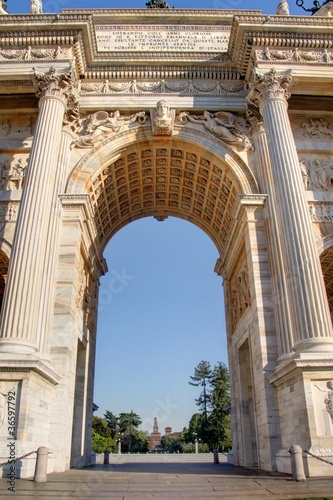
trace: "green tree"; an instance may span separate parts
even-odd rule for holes
[[[129,428],[124,431],[121,438],[122,446],[122,452],[141,452],[143,453],[148,451],[148,441],[147,437],[143,432],[133,428]]]
[[[142,422],[141,418],[135,413],[134,413],[132,409],[130,413],[120,413],[119,416],[118,420],[119,424],[119,429],[122,433],[130,429],[135,429],[139,427],[139,426]]]
[[[210,395],[207,389],[212,376],[212,372],[210,364],[208,361],[201,361],[195,368],[194,372],[194,376],[190,376],[191,380],[188,384],[195,386],[201,386],[204,388],[200,394],[199,398],[195,400],[196,404],[202,411],[205,416],[207,416],[207,407],[210,402]]]
[[[230,410],[230,387],[229,372],[227,367],[223,362],[218,362],[214,367],[211,380],[210,379],[211,391],[211,406],[212,410],[209,419],[209,441],[216,447],[224,449],[229,449],[231,446]]]
[[[210,382],[211,388],[211,405],[214,410],[225,411],[226,407],[230,404],[230,383],[229,372],[227,367],[223,362],[218,362],[214,367],[211,378]]]
[[[203,429],[204,439],[206,436],[208,425],[208,420],[207,409],[211,402],[211,396],[208,389],[210,381],[212,377],[212,372],[210,364],[208,361],[202,361],[195,367],[194,376],[190,376],[191,380],[188,384],[195,386],[200,386],[203,388],[200,394],[198,399],[194,399],[196,404],[202,411],[204,418]]]
[[[139,415],[134,413],[132,409],[130,413],[120,413],[118,420],[119,430],[122,435],[122,449],[125,451],[148,451],[148,441],[146,437],[142,432],[137,430],[142,421]]]
[[[201,440],[203,440],[204,430],[204,417],[203,415],[199,413],[195,413],[191,418],[188,429],[184,432],[184,438],[186,443],[194,443],[196,439]]]
[[[111,437],[111,433],[109,428],[105,419],[97,416],[93,416],[92,423],[92,428],[95,432],[96,433],[105,438]]]
[[[161,439],[161,445],[164,450],[169,452],[172,453],[178,452],[182,452],[183,442],[182,435],[168,436],[164,435]]]
[[[113,437],[113,438],[117,435],[118,431],[118,417],[115,416],[111,411],[107,410],[106,411],[104,414],[104,417],[110,430],[111,437]]]
[[[138,452],[145,453],[147,452],[149,448],[148,441],[147,437],[144,432],[136,430],[132,431],[132,442],[131,447],[129,451],[134,452]]]
[[[114,451],[116,447],[116,441],[110,437],[106,437],[101,435],[94,429],[92,429],[92,445],[91,443],[92,450],[96,453],[101,453],[105,451],[105,450]]]
[[[188,430],[185,435],[185,439],[186,443],[194,442],[195,438],[204,443],[208,443],[211,448],[231,449],[230,408],[230,389],[229,372],[227,367],[223,362],[218,362],[212,371],[209,361],[201,361],[195,369],[194,375],[189,383],[195,386],[202,386],[203,389],[199,397],[195,402],[202,412],[193,415],[190,421]]]

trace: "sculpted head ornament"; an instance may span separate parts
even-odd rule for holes
[[[156,109],[150,109],[151,118],[153,133],[155,135],[172,135],[173,128],[175,116],[175,110],[173,109],[171,110],[165,100],[159,100],[156,105]]]

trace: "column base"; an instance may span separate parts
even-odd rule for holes
[[[333,338],[328,338],[322,339],[314,338],[312,339],[302,340],[296,343],[293,348],[296,354],[301,355],[299,354],[315,353],[316,355],[321,353],[326,354],[330,352],[333,353]]]
[[[26,340],[16,339],[12,339],[4,338],[0,340],[0,354],[3,353],[27,354],[33,354],[37,352],[37,347],[31,342]]]
[[[49,360],[47,359],[39,358],[35,355],[27,354],[21,354],[20,356],[14,355],[11,351],[10,355],[0,352],[0,373],[27,372],[34,372],[41,376],[54,385],[58,385],[62,378],[54,371]]]

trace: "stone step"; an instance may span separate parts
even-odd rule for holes
[[[109,454],[109,464],[124,463],[163,463],[167,462],[172,463],[214,463],[214,457],[213,453],[201,453],[197,454],[193,453],[151,453],[143,454],[137,453],[115,454]],[[103,464],[104,460],[104,453],[96,454],[96,464]],[[227,462],[227,456],[223,452],[218,454],[220,463]]]

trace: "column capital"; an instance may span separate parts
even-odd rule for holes
[[[290,97],[290,92],[288,91],[292,78],[290,70],[288,73],[278,75],[274,68],[264,75],[255,71],[254,71],[252,80],[248,85],[248,94],[247,99],[256,106],[259,107],[267,101],[272,100],[282,100],[286,102]]]
[[[267,198],[267,194],[240,194],[239,196],[241,205],[244,209],[245,214],[245,218],[247,222],[256,222],[262,219],[262,211],[264,207]]]
[[[78,95],[74,88],[73,81],[73,77],[71,72],[56,74],[56,68],[51,67],[47,73],[37,73],[35,69],[34,70],[33,81],[37,97],[41,99],[49,97],[57,98],[66,105],[78,101]]]

